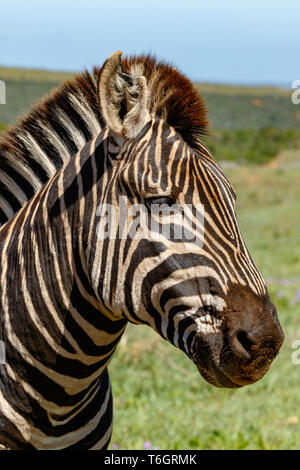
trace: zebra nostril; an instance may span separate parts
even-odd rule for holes
[[[246,351],[250,354],[251,354],[251,349],[254,343],[254,341],[253,341],[248,333],[244,331],[239,331],[236,336],[238,341]]]
[[[254,342],[250,340],[249,336],[246,331],[242,330],[239,330],[231,335],[230,340],[230,345],[231,349],[234,354],[234,355],[247,360],[251,359],[252,352],[251,350],[253,343]]]

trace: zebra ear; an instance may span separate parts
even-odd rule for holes
[[[109,127],[116,135],[128,138],[135,138],[150,119],[150,115],[148,109],[148,88],[145,76],[136,76],[128,74],[123,71],[121,57],[121,52],[117,51],[108,58],[104,64],[100,72],[98,82],[98,93],[100,106],[103,117]]]

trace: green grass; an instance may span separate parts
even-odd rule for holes
[[[269,279],[269,291],[277,307],[286,338],[281,352],[264,378],[256,383],[238,390],[217,389],[207,384],[199,375],[194,365],[179,351],[162,339],[148,327],[129,325],[124,341],[119,346],[110,366],[110,371],[114,395],[115,421],[111,447],[117,445],[123,449],[142,449],[145,441],[149,441],[152,448],[169,449],[300,449],[299,381],[300,367],[291,362],[292,342],[300,337],[300,305],[292,302],[300,285],[300,258],[299,247],[300,217],[299,186],[300,170],[280,170],[258,166],[246,167],[225,170],[238,194],[237,210],[241,229],[251,253],[264,276]],[[282,279],[291,280],[291,285],[287,285]]]

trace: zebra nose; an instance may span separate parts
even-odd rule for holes
[[[235,356],[243,360],[250,360],[257,357],[263,353],[267,353],[269,355],[276,355],[280,348],[283,340],[282,336],[279,331],[271,328],[258,327],[248,331],[245,329],[239,329],[230,333],[229,338],[229,345],[232,352]]]

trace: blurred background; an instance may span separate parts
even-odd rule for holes
[[[292,102],[292,93],[300,99],[300,81],[298,94],[292,87],[293,82],[300,79],[299,55],[300,49],[300,3],[296,0],[244,0],[211,0],[207,2],[198,0],[104,1],[82,0],[10,1],[0,5],[1,28],[0,35],[0,79],[6,83],[6,104],[0,104],[0,133],[37,100],[75,72],[101,64],[113,51],[122,50],[124,54],[152,53],[160,59],[173,63],[193,81],[207,103],[212,135],[204,142],[222,166],[238,194],[237,211],[241,230],[252,256],[267,281],[270,293],[277,307],[286,338],[280,354],[265,377],[257,383],[239,390],[216,389],[204,382],[188,359],[146,327],[138,326],[128,328],[110,365],[114,399],[115,426],[110,448],[131,449],[294,449],[300,448],[300,418],[299,403],[300,355],[295,348],[295,341],[300,339],[300,105]]]

